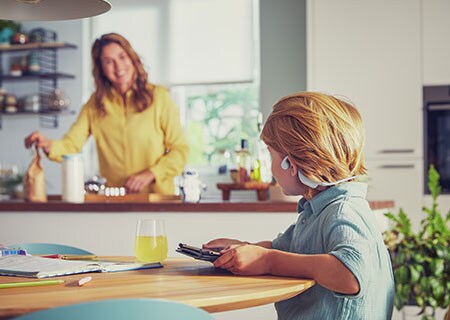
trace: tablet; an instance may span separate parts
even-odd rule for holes
[[[216,260],[221,254],[219,252],[209,249],[204,249],[196,247],[181,243],[179,243],[179,247],[175,250],[179,253],[186,255],[195,259],[207,261],[212,262]],[[221,249],[216,249],[219,250]]]

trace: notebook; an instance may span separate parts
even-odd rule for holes
[[[99,261],[97,260],[83,261],[52,259],[35,256],[16,255],[0,256],[0,275],[15,276],[35,278],[43,278],[90,272],[112,272],[133,270],[155,268],[163,267],[161,263],[144,263],[134,262],[112,261]]]

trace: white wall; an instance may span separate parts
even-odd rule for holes
[[[305,0],[260,0],[260,17],[261,81],[260,104],[265,119],[270,114],[273,104],[285,95],[300,91],[306,90],[306,9]]]

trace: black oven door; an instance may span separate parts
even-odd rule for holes
[[[425,107],[425,173],[427,174],[429,166],[433,164],[440,175],[440,180],[442,188],[442,193],[450,194],[450,101],[446,102],[436,102],[428,103]],[[429,194],[428,186],[425,184],[425,189]],[[425,182],[428,181],[427,176],[425,176]]]

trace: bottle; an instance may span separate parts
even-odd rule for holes
[[[255,151],[256,159],[254,165],[254,176],[255,180],[259,182],[270,183],[272,182],[271,164],[271,157],[266,145],[260,138],[256,143],[256,153]],[[260,135],[262,130],[263,124],[263,116],[261,112],[259,112],[258,117],[258,122],[257,126],[259,135]]]
[[[237,181],[238,183],[242,183],[250,181],[251,167],[251,157],[250,153],[248,149],[248,140],[246,139],[242,139],[241,142],[241,149],[237,151],[236,152],[236,158],[238,174],[237,175]]]
[[[84,202],[84,177],[83,160],[81,154],[68,154],[63,156],[62,173],[62,200],[67,202],[80,203]]]

